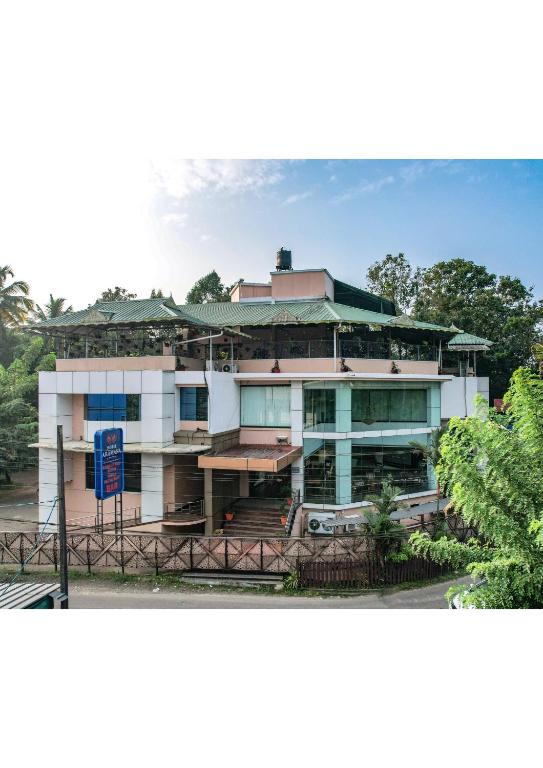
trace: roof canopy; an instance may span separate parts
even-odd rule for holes
[[[487,351],[494,343],[490,340],[467,333],[461,332],[453,336],[448,343],[448,348],[453,351],[480,351]]]

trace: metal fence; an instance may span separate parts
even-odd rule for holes
[[[292,572],[300,561],[328,561],[360,558],[370,545],[366,536],[330,537],[325,540],[313,538],[258,538],[254,537],[192,536],[123,533],[119,534],[82,533],[67,535],[68,563],[70,567],[86,569],[89,573],[105,569],[142,569],[160,571],[208,570],[280,573]],[[29,558],[25,566],[52,566],[56,571],[59,561],[58,533],[46,534],[40,541],[38,532],[1,532],[0,537],[0,564],[20,566]]]
[[[447,574],[451,571],[450,567],[442,566],[422,558],[412,558],[404,562],[398,563],[383,560],[372,554],[368,553],[356,560],[347,559],[332,561],[300,561],[297,566],[298,581],[301,587],[327,587],[360,588],[393,585],[413,581],[417,581]]]
[[[298,538],[292,537],[273,538],[121,533],[71,532],[67,535],[68,563],[71,568],[81,568],[90,573],[106,569],[151,570],[155,572],[192,570],[285,573],[306,568],[307,578],[319,578],[318,565],[314,576],[310,576],[310,563],[326,563],[331,570],[321,572],[332,574],[334,569],[349,568],[354,564],[367,563],[375,556],[375,541],[371,535],[360,535]],[[0,565],[24,566],[50,566],[57,570],[59,561],[59,546],[58,533],[24,532],[0,532]],[[371,579],[385,579],[385,583],[394,583],[411,578],[409,573],[419,574],[421,567],[427,570],[413,578],[423,578],[433,574],[433,563],[424,566],[403,564],[390,564]],[[428,521],[404,528],[407,535],[417,530],[433,534],[434,521]],[[454,533],[459,540],[465,540],[476,533],[460,525]]]

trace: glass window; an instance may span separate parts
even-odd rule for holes
[[[369,494],[379,494],[384,480],[388,479],[406,494],[429,490],[429,481],[427,469],[427,463],[421,451],[411,446],[392,446],[360,445],[352,444],[352,502],[364,500]]]
[[[109,422],[130,421],[140,421],[140,395],[131,394],[127,395],[121,394],[90,394],[85,396],[85,418],[89,421],[105,421]]]
[[[304,502],[336,504],[336,445],[334,440],[304,441],[304,450],[308,449],[308,444],[317,442],[317,447],[304,457]]]
[[[180,390],[180,419],[191,421],[208,421],[208,392],[207,387],[182,387]]]
[[[336,409],[336,393],[335,389],[310,389],[308,388],[304,390],[304,429],[308,431],[314,431],[327,432],[335,431],[336,419],[335,413]]]
[[[427,389],[352,389],[352,421],[370,425],[375,422],[427,422]]]
[[[125,486],[124,490],[127,492],[141,492],[141,454],[124,453],[125,480]],[[94,457],[94,453],[85,453],[85,485],[86,489],[94,490],[95,486]]]
[[[290,417],[290,386],[247,386],[241,388],[241,426],[256,427],[289,427],[291,422]]]

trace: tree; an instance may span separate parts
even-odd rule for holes
[[[36,464],[36,452],[27,446],[36,441],[38,436],[38,371],[43,370],[55,370],[55,355],[47,352],[43,338],[26,336],[24,351],[6,368],[0,365],[0,481],[11,483],[11,471]]]
[[[394,302],[398,311],[405,314],[410,310],[417,295],[420,282],[423,272],[422,268],[413,268],[403,253],[399,253],[396,257],[388,253],[385,258],[372,264],[368,269],[366,275],[366,286],[368,290]]]
[[[217,272],[214,270],[209,273],[198,280],[187,294],[186,299],[186,304],[198,304],[214,302],[230,302],[230,289],[223,284],[221,279]]]
[[[61,297],[56,298],[55,299],[51,293],[48,300],[43,309],[40,305],[36,305],[37,309],[37,316],[40,320],[44,320],[52,318],[55,318],[73,311],[72,305],[65,307],[66,299]]]
[[[150,298],[164,298],[164,294],[160,288],[158,289],[152,288]]]
[[[455,511],[478,533],[478,539],[463,543],[443,537],[436,541],[423,534],[414,534],[409,541],[416,553],[440,563],[465,568],[474,578],[482,580],[482,586],[463,598],[463,604],[483,608],[526,608],[543,607],[543,485],[541,481],[543,467],[543,381],[527,368],[520,368],[514,374],[504,400],[510,406],[505,414],[497,414],[492,408],[489,412],[481,400],[477,415],[465,419],[453,418],[441,442],[441,459],[437,467],[438,478],[449,487]]]
[[[113,289],[109,288],[102,293],[98,300],[102,302],[119,301],[126,301],[137,298],[137,294],[133,293],[129,293],[127,289],[117,286]]]
[[[11,327],[16,326],[25,321],[29,312],[31,312],[34,306],[32,301],[29,297],[29,285],[25,281],[19,280],[9,283],[7,278],[14,277],[14,273],[11,267],[6,265],[0,268],[0,323],[7,327]]]
[[[539,325],[543,319],[543,302],[534,300],[533,289],[525,287],[519,279],[489,273],[486,267],[461,259],[454,259],[450,261],[439,262],[424,271],[414,306],[414,314],[417,319],[446,326],[453,324],[461,330],[492,340],[494,344],[491,350],[478,358],[478,374],[490,377],[491,397],[500,397],[506,389],[511,375],[518,367],[533,364],[532,347],[540,336]]]
[[[364,511],[367,522],[361,526],[374,538],[376,554],[384,560],[392,549],[399,548],[404,538],[404,529],[401,524],[391,519],[391,514],[404,506],[397,500],[397,496],[403,493],[401,488],[395,486],[386,478],[382,484],[380,495],[370,495],[365,498],[372,503],[376,511]]]
[[[430,464],[435,471],[441,459],[441,440],[446,431],[446,427],[441,427],[433,430],[430,439],[429,443],[424,443],[417,441],[410,441],[410,445],[421,452],[426,462]],[[436,530],[440,530],[444,519],[443,515],[440,511],[440,498],[441,490],[439,480],[436,472],[436,479],[437,483],[436,490],[437,499],[436,506]]]

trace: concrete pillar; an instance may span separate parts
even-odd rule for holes
[[[240,486],[239,493],[240,497],[247,497],[250,495],[249,490],[249,471],[240,471],[239,476],[240,474]]]
[[[160,454],[143,453],[141,457],[141,508],[142,522],[157,522],[163,518],[165,501],[167,494],[167,484],[165,474],[166,468],[173,464],[173,457]]]
[[[336,440],[336,504],[347,504],[351,503],[351,469],[352,465],[351,458],[351,439]]]
[[[352,392],[351,388],[348,384],[340,383],[336,389],[336,432],[351,432],[351,396]]]
[[[204,468],[204,501],[205,523],[205,535],[212,535],[214,529],[213,520],[213,470],[210,468]]]

